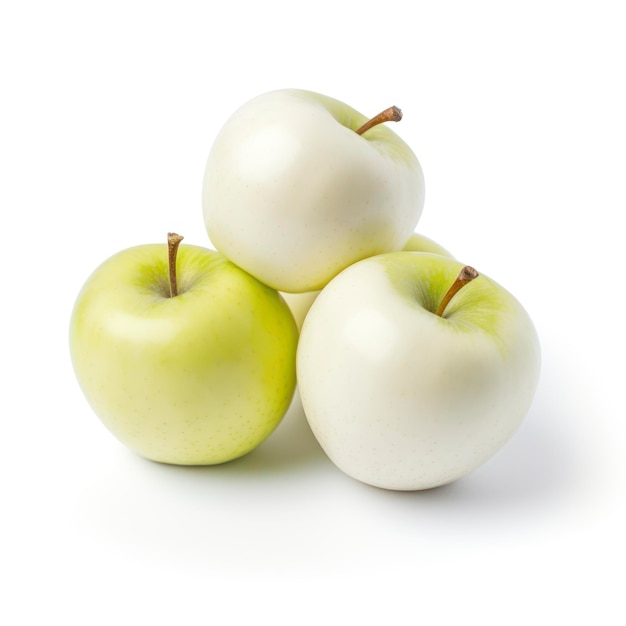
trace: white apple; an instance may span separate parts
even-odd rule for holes
[[[319,290],[338,272],[358,260],[403,247],[418,222],[424,203],[424,178],[418,159],[406,143],[390,129],[378,122],[400,119],[399,109],[392,107],[387,115],[376,116],[373,127],[363,130],[366,117],[342,102],[311,91],[284,89],[260,95],[241,106],[226,122],[215,139],[207,160],[203,184],[203,212],[209,238],[220,252],[264,283],[284,292],[303,292]]]
[[[255,448],[273,431],[287,411],[295,389],[295,355],[298,333],[293,317],[278,292],[262,284],[215,251],[191,245],[181,245],[176,262],[177,239],[173,237],[169,249],[161,243],[128,248],[108,259],[89,277],[76,300],[70,324],[70,345],[72,362],[81,387],[94,412],[118,439],[145,458],[161,462],[189,465],[222,463],[241,456]]]
[[[363,260],[346,269],[324,288],[309,311],[302,328],[297,357],[298,386],[305,414],[312,430],[327,455],[344,473],[373,486],[397,490],[429,489],[461,478],[485,462],[511,437],[530,407],[538,380],[540,365],[540,346],[535,328],[525,309],[508,291],[482,274],[454,294],[452,288],[463,284],[456,280],[464,264],[437,254],[401,251]],[[445,295],[453,298],[446,305]]]
[[[291,293],[285,292],[281,293],[290,308],[295,319],[299,330],[301,330],[304,320],[311,306],[319,293],[319,290],[313,292],[297,293]],[[413,251],[430,252],[443,255],[452,258],[452,254],[446,249],[433,240],[419,233],[413,233],[402,250]]]

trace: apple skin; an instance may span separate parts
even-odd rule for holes
[[[291,293],[283,292],[281,294],[289,306],[296,321],[299,331],[301,330],[304,320],[310,308],[320,291],[300,293]],[[413,233],[402,250],[413,251],[429,252],[454,258],[448,250],[433,240],[419,233]]]
[[[108,429],[127,446],[148,459],[171,464],[198,465],[222,463],[247,454],[269,436],[287,411],[295,389],[295,354],[298,332],[289,308],[276,291],[264,285],[213,250],[182,244],[177,255],[179,295],[169,298],[167,247],[162,244],[150,244],[127,249],[106,260],[88,279],[77,297],[70,322],[70,352],[77,379],[91,407]]]
[[[463,287],[450,302],[441,318],[433,312],[464,265],[457,261],[437,254],[401,251],[360,261],[342,272],[325,287],[312,306],[302,328],[297,357],[298,388],[307,420],[319,443],[334,464],[351,477],[373,486],[396,490],[423,490],[445,484],[467,475],[496,453],[513,434],[530,408],[537,384],[540,370],[540,347],[535,327],[522,305],[506,290],[483,274]]]
[[[317,291],[298,293],[281,292],[281,295],[289,307],[296,322],[298,330],[301,331],[304,320],[311,306],[320,292],[319,290]]]
[[[427,252],[442,255],[450,258],[454,258],[452,254],[445,248],[438,243],[423,234],[417,233],[413,233],[403,248],[404,251]]]
[[[294,89],[285,89],[262,94],[242,105],[226,122],[215,139],[207,160],[203,182],[203,213],[209,238],[217,250],[264,283],[280,291],[296,293],[320,290],[338,272],[358,260],[389,251],[402,249],[421,216],[424,202],[424,178],[420,163],[410,147],[386,125],[376,126],[361,136],[355,132],[368,118],[340,101],[314,92]]]

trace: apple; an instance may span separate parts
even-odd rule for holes
[[[311,306],[319,293],[319,289],[317,291],[301,293],[294,293],[282,292],[281,294],[289,306],[296,321],[299,330],[301,330],[304,320]],[[430,252],[447,256],[452,258],[452,254],[446,249],[433,240],[419,233],[413,233],[402,250],[415,251]]]
[[[322,290],[308,313],[301,332],[297,356],[298,385],[304,411],[313,432],[328,457],[346,474],[369,485],[396,490],[419,490],[440,486],[465,476],[495,454],[513,434],[528,411],[535,392],[540,369],[540,348],[537,333],[529,315],[516,298],[496,282],[451,258],[432,253],[400,251],[381,255],[358,262],[342,272]]]
[[[209,239],[220,252],[264,283],[280,291],[298,293],[319,290],[337,273],[354,262],[380,253],[402,249],[418,222],[424,203],[424,177],[419,161],[409,146],[382,122],[400,120],[401,111],[392,106],[370,120],[341,101],[311,91],[284,89],[262,94],[242,105],[225,123],[217,135],[208,155],[203,182],[203,213]]]
[[[178,247],[181,237],[170,233],[169,244],[147,244],[123,250],[100,265],[87,280],[75,301],[70,324],[70,353],[77,379],[91,407],[107,428],[128,447],[150,460],[174,464],[191,465],[223,463],[248,453],[269,436],[286,413],[295,389],[295,358],[298,332],[289,308],[276,291],[264,285],[214,250],[188,245]]]
[[[289,307],[296,322],[298,330],[301,331],[304,320],[310,308],[320,291],[319,290],[310,292],[298,293],[281,292],[281,295]]]
[[[403,248],[404,251],[427,252],[442,255],[447,257],[454,258],[452,254],[445,248],[438,243],[423,234],[417,233],[413,233]]]

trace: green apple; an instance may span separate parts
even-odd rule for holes
[[[295,355],[298,332],[289,308],[277,292],[267,287],[215,251],[191,245],[182,245],[177,256],[178,240],[173,236],[168,250],[164,244],[148,244],[127,249],[106,260],[87,280],[76,300],[70,323],[70,350],[75,373],[88,402],[107,428],[124,444],[146,458],[166,463],[190,465],[223,463],[241,456],[255,448],[273,431],[287,411],[295,389]]]
[[[417,233],[413,233],[403,248],[404,251],[427,252],[437,254],[452,258],[454,257],[449,251],[438,243],[422,234]]]
[[[319,293],[319,290],[313,292],[297,293],[291,293],[285,292],[281,294],[290,308],[300,331],[308,311]],[[451,253],[435,241],[421,234],[413,233],[402,250],[413,251],[430,252],[443,255],[452,258]]]
[[[298,385],[304,411],[313,432],[330,459],[345,473],[369,485],[396,490],[417,490],[438,486],[461,478],[485,462],[512,436],[531,406],[540,370],[540,347],[535,327],[523,306],[502,286],[451,258],[431,253],[400,251],[362,260],[343,271],[323,289],[308,313],[301,332],[297,358]]]
[[[212,145],[206,165],[203,183],[203,208],[206,227],[212,244],[227,257],[266,284],[284,292],[303,292],[320,290],[338,272],[358,260],[388,251],[401,249],[415,228],[424,205],[424,178],[419,161],[409,146],[382,122],[400,120],[400,110],[393,106],[371,120],[342,102],[314,92],[292,89],[285,89],[262,94],[242,105],[224,124]]]

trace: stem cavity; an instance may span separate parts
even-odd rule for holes
[[[178,295],[177,282],[176,265],[177,253],[180,242],[183,240],[183,237],[175,233],[168,233],[167,237],[168,243],[168,254],[169,276],[170,297],[174,297]]]
[[[362,135],[371,128],[383,123],[392,121],[395,122],[402,120],[402,112],[397,106],[393,106],[386,109],[368,121],[355,131],[358,135]]]
[[[461,288],[479,276],[479,273],[472,266],[464,266],[461,270],[458,276],[448,290],[441,301],[435,315],[442,317],[448,304]]]

